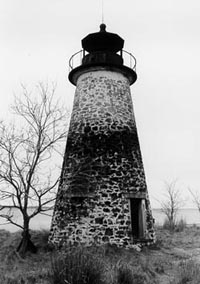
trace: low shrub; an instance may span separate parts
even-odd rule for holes
[[[49,251],[53,248],[48,244],[49,232],[49,231],[44,229],[43,230],[33,231],[29,232],[31,233],[32,240],[34,244],[40,252],[41,251]]]
[[[126,258],[122,258],[115,263],[109,263],[108,268],[107,266],[107,271],[105,279],[106,279],[105,284],[147,284],[151,283],[152,284],[157,283],[156,281],[156,277],[155,272],[152,271],[152,267],[148,265],[148,261],[140,259],[141,260],[137,259],[137,264],[135,263],[135,259],[134,261],[130,260],[128,262]]]
[[[53,284],[64,284],[68,283],[73,284],[102,284],[103,282],[102,278],[103,272],[103,266],[101,261],[97,254],[93,254],[90,250],[81,246],[76,247],[69,247],[63,252],[58,253],[52,260],[53,276],[52,275],[53,280]]]
[[[165,218],[163,224],[163,229],[167,230],[174,231],[175,227],[175,222],[173,221],[169,221],[169,219],[167,218]]]
[[[133,273],[132,268],[129,263],[119,260],[118,262],[112,265],[112,266],[107,273],[107,282],[105,283],[116,284],[130,284],[134,283],[133,280]]]
[[[180,232],[184,231],[184,230],[187,226],[186,220],[182,218],[176,223],[175,230],[176,232]]]
[[[186,221],[182,218],[176,222],[174,221],[171,222],[166,218],[164,221],[163,225],[163,229],[168,230],[172,232],[182,232],[187,226],[187,225]]]
[[[117,271],[117,279],[116,284],[146,284],[146,276],[143,272],[138,269],[134,269],[129,266],[129,265],[124,263],[124,264],[119,267]]]

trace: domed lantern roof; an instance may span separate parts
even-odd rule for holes
[[[100,27],[100,31],[96,33],[92,33],[88,35],[84,38],[82,40],[82,45],[83,49],[90,53],[90,52],[103,51],[108,51],[116,53],[117,52],[123,49],[124,43],[124,41],[119,35],[112,33],[106,31],[106,26],[105,24],[101,24]]]

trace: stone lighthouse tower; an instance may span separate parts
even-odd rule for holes
[[[88,245],[95,243],[101,244],[106,243],[115,244],[119,246],[131,247],[134,243],[152,243],[155,239],[152,216],[137,132],[131,96],[130,87],[137,79],[134,57],[129,53],[123,51],[124,40],[116,34],[107,32],[105,24],[101,24],[100,31],[86,36],[82,41],[82,51],[72,56],[70,62],[71,70],[69,74],[69,81],[76,86],[74,101],[60,181],[51,227],[50,242],[57,244],[65,242],[72,244],[82,243]],[[125,64],[124,57],[126,53],[134,63],[133,67]],[[78,58],[82,56],[78,66],[73,66],[72,61]]]

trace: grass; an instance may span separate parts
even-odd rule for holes
[[[190,284],[195,284],[200,283],[200,269],[196,263],[196,259],[191,257],[191,253],[200,247],[200,241],[199,237],[200,227],[185,228],[172,232],[157,227],[157,244],[149,248],[143,248],[141,252],[131,249],[127,250],[108,245],[101,247],[95,247],[86,248],[81,246],[77,247],[66,247],[65,250],[55,252],[51,250],[47,243],[48,237],[48,231],[35,231],[31,233],[33,242],[38,248],[37,254],[27,254],[26,259],[21,259],[15,250],[20,241],[20,232],[10,233],[0,229],[0,283],[5,284],[90,284],[145,284],[149,283],[154,284]],[[190,252],[187,256],[186,252]]]
[[[27,254],[27,258],[23,259],[16,253],[16,249],[20,241],[21,236],[20,232],[12,233],[2,230],[0,230],[0,240],[1,244],[0,253],[0,284],[35,284],[33,283],[41,284],[45,284],[50,283],[49,280],[51,276],[50,273],[51,252],[47,250],[48,246],[47,241],[48,231],[32,232],[32,238],[34,243],[38,246],[39,250],[37,254]]]
[[[199,284],[200,282],[200,269],[199,264],[197,264],[194,260],[190,259],[192,260],[187,260],[181,261],[178,267],[175,279],[174,280],[171,284],[173,283],[174,284]]]
[[[60,252],[53,258],[52,263],[53,273],[52,278],[54,284],[64,284],[68,283],[73,284],[81,284],[79,283],[88,284],[103,284],[102,274],[103,270],[103,263],[100,258],[100,254],[94,251],[93,252],[87,248],[81,246],[79,247],[70,247],[66,248],[64,252]]]
[[[54,281],[53,284],[63,284],[67,283],[74,284],[137,284],[157,283],[155,279],[155,274],[152,267],[146,263],[143,255],[133,250],[129,251],[109,246],[85,248],[81,246],[77,247],[69,247],[63,252],[58,253],[53,260],[53,277]]]

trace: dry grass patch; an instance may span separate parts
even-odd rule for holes
[[[158,228],[157,231],[157,244],[151,247],[144,247],[141,252],[131,249],[128,250],[108,245],[101,247],[92,247],[88,248],[82,247],[69,247],[59,252],[51,251],[47,243],[48,237],[48,231],[31,232],[32,240],[38,248],[37,254],[27,254],[24,260],[16,253],[16,248],[20,241],[21,235],[19,232],[15,233],[10,233],[3,230],[0,231],[0,283],[5,284],[95,284],[170,284],[195,284],[200,283],[200,274],[198,266],[194,260],[190,260],[189,254],[195,252],[196,260],[200,255],[200,250],[194,249],[200,247],[200,241],[199,237],[200,229],[196,227],[185,228],[182,232],[172,232]]]
[[[191,259],[192,260],[181,261],[178,267],[177,273],[174,279],[173,284],[199,284],[200,282],[200,266],[195,261]],[[172,284],[172,282],[170,283]]]
[[[42,231],[36,232],[32,232],[32,237],[34,242],[40,249],[37,254],[32,254],[28,253],[25,259],[22,259],[16,251],[16,249],[19,244],[21,237],[21,232],[11,233],[0,229],[0,240],[1,244],[0,251],[0,283],[5,284],[33,284],[35,283],[40,284],[44,284],[51,283],[47,280],[50,279],[50,274],[49,270],[51,257],[51,252],[47,252],[47,243],[44,239],[48,232]]]

